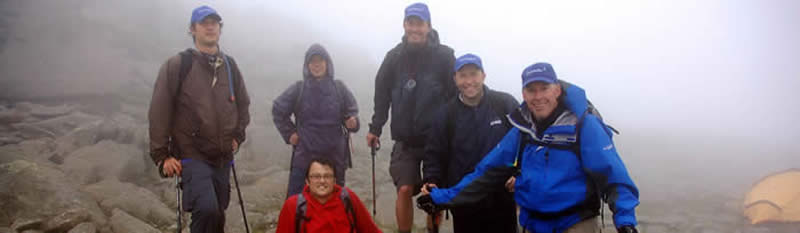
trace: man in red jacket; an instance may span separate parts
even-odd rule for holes
[[[303,233],[307,232],[322,233],[374,233],[381,232],[377,227],[363,204],[356,194],[347,188],[335,184],[335,166],[331,161],[324,159],[312,159],[307,170],[306,179],[306,185],[302,193],[291,196],[284,204],[279,217],[278,227],[276,233]]]

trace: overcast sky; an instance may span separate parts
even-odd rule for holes
[[[543,61],[552,63],[559,77],[584,87],[591,100],[596,103],[609,122],[624,129],[647,130],[675,134],[684,133],[705,137],[728,136],[780,143],[782,147],[800,137],[800,126],[792,123],[800,113],[794,90],[800,87],[800,26],[800,1],[786,0],[762,1],[449,1],[429,1],[433,27],[439,31],[443,43],[455,49],[457,56],[467,53],[475,53],[482,57],[488,77],[486,82],[490,87],[509,92],[520,99],[520,73],[528,64]],[[367,50],[377,66],[387,51],[398,43],[402,34],[403,8],[415,1],[343,1],[242,1],[218,6],[221,13],[244,11],[274,12],[306,22],[320,32],[318,41],[322,43],[349,43]],[[249,19],[226,17],[226,24],[244,24]],[[292,35],[272,35],[265,31],[266,36],[279,37]],[[197,3],[186,3],[188,10]],[[209,1],[209,5],[222,2]]]

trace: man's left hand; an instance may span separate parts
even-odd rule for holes
[[[355,116],[351,116],[345,121],[345,125],[348,129],[352,130],[356,128],[357,126],[357,120]]]
[[[238,149],[239,145],[238,143],[235,139],[233,140],[232,141],[232,145],[233,153],[235,154],[237,153],[239,148]]]

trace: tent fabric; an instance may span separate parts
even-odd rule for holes
[[[744,204],[744,215],[749,218],[752,224],[757,224],[767,222],[800,222],[800,169],[791,169],[764,177],[754,185],[745,197]]]

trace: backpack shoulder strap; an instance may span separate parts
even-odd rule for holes
[[[303,95],[304,85],[304,80],[300,80],[295,83],[298,89],[298,91],[293,107],[293,111],[295,115],[295,124],[299,126],[299,123],[297,115],[299,113],[301,100]]]
[[[348,220],[350,221],[351,231],[352,233],[356,232],[356,214],[355,216],[353,205],[351,200],[349,196],[349,191],[346,187],[342,187],[341,191],[340,192],[340,198],[342,201],[345,207],[346,214],[348,215]]]
[[[305,214],[307,209],[307,202],[303,194],[301,193],[299,194],[298,194],[296,206],[295,227],[296,233],[301,233],[301,227],[303,226],[303,222],[308,220],[308,219]]]
[[[346,89],[343,82],[342,81],[338,79],[334,79],[334,90],[341,102],[340,107],[340,113],[344,118],[344,114],[347,108],[346,107],[346,99],[345,94],[341,92]]]
[[[182,86],[183,82],[186,78],[192,67],[193,62],[191,49],[187,49],[179,53],[180,57],[181,55],[181,61],[180,68],[178,76],[178,84],[177,93],[180,93]]]

